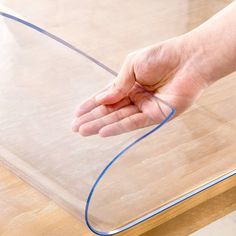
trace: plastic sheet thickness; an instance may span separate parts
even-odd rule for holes
[[[215,110],[214,117],[205,103],[205,110],[200,106],[174,122],[163,125],[175,114],[175,109],[157,97],[155,101],[163,106],[168,113],[161,123],[154,127],[104,139],[97,136],[88,137],[84,138],[72,133],[69,129],[74,109],[81,101],[107,86],[115,77],[116,73],[95,59],[61,39],[28,22],[8,14],[0,13],[1,17],[0,25],[1,71],[0,94],[0,159],[20,176],[85,221],[90,229],[95,233],[102,235],[110,235],[120,232],[137,224],[153,216],[195,194],[235,174],[236,165],[232,157],[235,153],[229,154],[224,160],[214,152],[214,160],[209,158],[208,153],[219,145],[223,150],[232,148],[236,136],[234,115],[232,109],[230,116],[219,118],[217,106],[211,104],[210,108]],[[215,129],[214,137],[218,137],[218,142],[211,144],[210,148],[203,148],[212,134]],[[229,105],[225,106],[226,114],[232,104],[233,99]],[[224,99],[216,104],[224,103]],[[202,119],[206,120],[203,125]]]

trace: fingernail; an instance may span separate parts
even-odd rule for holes
[[[96,96],[96,100],[99,100],[97,101],[104,99],[106,97],[107,93],[106,92],[102,92],[104,93],[99,94]]]
[[[78,108],[77,108],[75,113],[77,117],[83,115],[85,112],[85,110],[80,107]]]
[[[76,120],[73,120],[72,125],[72,131],[74,132],[78,132],[78,128],[79,128],[76,122]]]

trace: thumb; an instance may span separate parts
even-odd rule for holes
[[[104,92],[96,96],[96,101],[101,104],[113,104],[118,102],[128,95],[128,93],[134,85],[135,83],[135,78],[132,59],[128,56],[121,68],[121,69],[117,77],[109,88]]]

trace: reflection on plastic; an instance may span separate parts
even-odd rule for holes
[[[209,114],[209,109],[199,109],[191,116],[191,112],[186,114],[183,118],[162,127],[175,114],[175,109],[170,107],[167,103],[157,98],[157,102],[165,106],[169,113],[161,123],[154,127],[104,139],[96,136],[84,138],[72,133],[69,128],[73,111],[76,105],[92,94],[103,88],[113,79],[116,73],[95,59],[61,39],[28,22],[1,12],[2,17],[0,29],[3,36],[0,41],[3,58],[0,66],[2,77],[0,88],[0,123],[1,127],[0,148],[0,155],[3,161],[13,169],[20,176],[64,206],[80,218],[84,218],[89,228],[94,232],[101,235],[110,235],[120,232],[137,224],[153,216],[195,194],[235,174],[236,165],[230,156],[224,160],[229,167],[227,175],[221,175],[225,172],[226,166],[216,154],[214,161],[215,172],[206,171],[210,175],[202,174],[214,163],[203,156],[193,155],[195,150],[189,150],[185,143],[194,142],[196,148],[206,154],[210,150],[203,150],[201,145],[195,142],[198,136],[185,126],[194,124],[201,132],[200,121],[205,120],[205,130],[210,135],[215,128],[220,127],[214,137],[222,137],[225,143],[222,147],[230,146],[236,136],[232,126],[228,131],[231,136],[226,139],[222,128],[227,129],[228,123],[234,115],[220,119],[212,118]],[[190,116],[194,117],[192,124],[188,123]],[[206,167],[200,165],[207,162]],[[218,115],[216,106],[214,112]],[[225,110],[231,107],[224,106]],[[201,137],[202,143],[205,137]],[[153,132],[161,128],[158,132]]]

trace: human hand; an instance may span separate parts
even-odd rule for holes
[[[168,107],[158,100],[155,96],[166,102],[176,109],[178,115],[187,109],[199,95],[206,86],[205,78],[200,72],[194,56],[187,50],[185,37],[181,36],[138,51],[128,55],[121,69],[119,74],[110,87],[105,91],[87,100],[76,109],[76,118],[73,123],[73,130],[84,136],[98,134],[103,137],[115,135],[160,123],[169,113]]]
[[[102,93],[89,99],[79,106],[76,111],[76,118],[73,123],[73,130],[84,136],[95,134],[105,137],[115,135],[156,124],[162,121],[167,115],[169,108],[161,100],[163,100],[176,109],[176,115],[178,115],[187,109],[201,93],[205,87],[236,70],[236,32],[235,28],[236,8],[236,3],[234,2],[227,7],[198,27],[186,34],[140,50],[129,55],[126,59],[122,67],[118,76],[109,89]],[[155,95],[161,99],[156,99]]]

